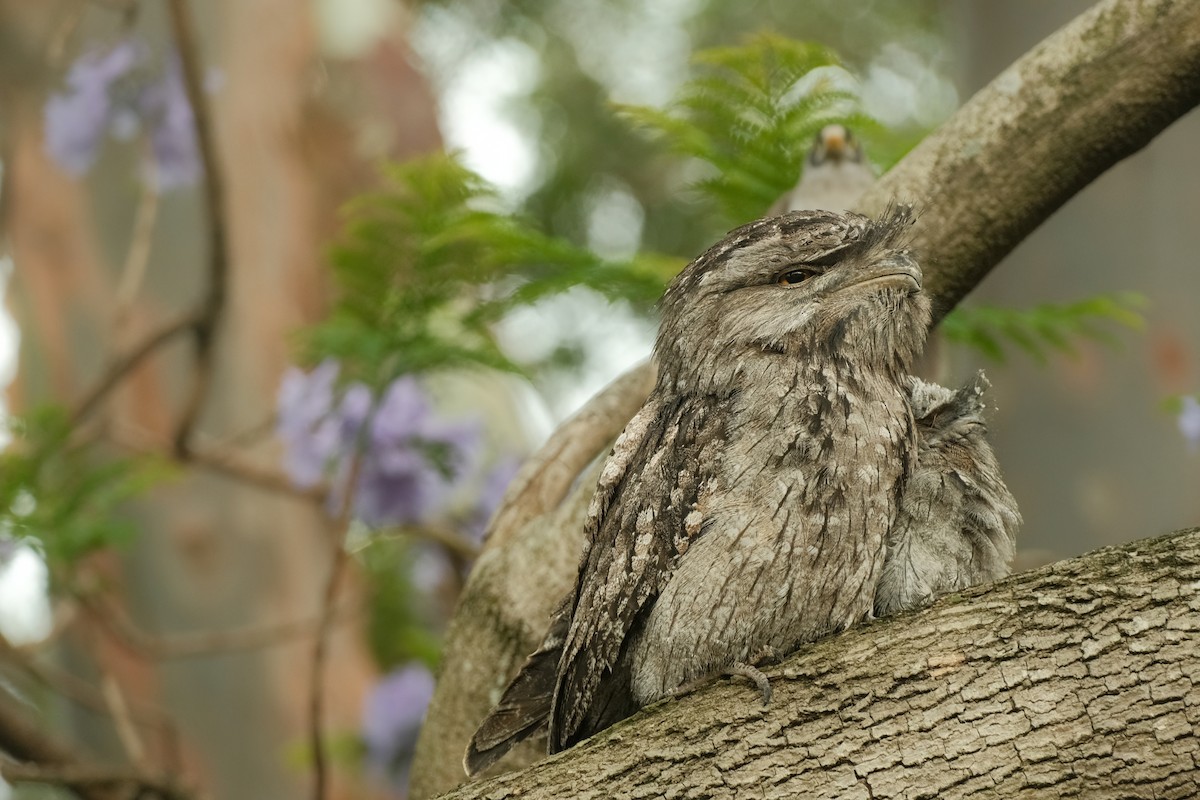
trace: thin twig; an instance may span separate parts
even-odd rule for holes
[[[101,714],[110,714],[111,707],[105,693],[79,677],[50,663],[40,663],[32,657],[27,645],[14,645],[0,633],[0,660],[13,665],[43,685],[76,704]],[[156,729],[163,738],[163,750],[166,760],[166,769],[172,774],[181,774],[183,767],[179,733],[171,716],[161,707],[138,700],[128,707],[128,712],[133,721],[148,728]],[[73,620],[75,615],[74,610],[70,615]],[[73,609],[79,608],[72,602]]]
[[[137,797],[157,796],[166,800],[184,800],[195,796],[169,775],[152,775],[130,768],[118,768],[77,764],[47,765],[22,763],[6,758],[0,758],[0,776],[10,783],[37,783],[96,791],[105,789],[128,788],[135,791],[130,794]]]
[[[254,650],[277,646],[327,628],[335,620],[352,617],[353,609],[338,607],[332,608],[328,620],[324,615],[306,619],[220,631],[208,631],[186,634],[176,634],[166,637],[152,635],[139,628],[116,604],[105,601],[98,596],[81,594],[77,597],[94,619],[121,643],[141,655],[156,660],[169,660],[202,657],[226,653]]]
[[[72,418],[76,424],[89,416],[126,376],[153,352],[180,334],[192,334],[195,351],[195,367],[193,385],[185,401],[174,437],[174,449],[181,454],[187,452],[191,435],[211,381],[215,333],[225,305],[230,260],[224,216],[224,195],[222,178],[216,161],[213,137],[203,90],[199,58],[187,11],[185,0],[168,0],[174,39],[179,55],[186,93],[192,109],[197,143],[204,176],[209,246],[208,291],[197,308],[155,331],[113,362],[76,408]]]
[[[275,431],[278,418],[277,413],[271,412],[268,416],[259,422],[242,430],[226,436],[219,440],[219,445],[229,448],[254,444]]]
[[[254,463],[238,450],[215,443],[195,442],[186,453],[177,453],[170,444],[149,432],[131,425],[115,423],[108,433],[108,439],[116,446],[135,454],[147,456],[161,456],[174,459],[182,464],[210,470],[263,490],[285,494],[320,505],[325,503],[329,490],[325,484],[307,488],[298,487],[283,473]]]
[[[27,709],[8,692],[0,689],[0,751],[12,757],[37,764],[38,768],[52,769],[73,767],[81,764],[81,758],[73,745],[60,739],[49,732],[42,721],[31,717]],[[0,776],[11,783],[21,780],[19,772],[9,772],[10,765],[31,769],[36,769],[28,765],[16,764],[7,758],[0,759]],[[111,794],[92,787],[82,787],[77,792],[86,800],[111,800]]]
[[[196,314],[190,313],[178,318],[153,331],[139,343],[112,362],[86,396],[80,401],[72,415],[72,424],[77,424],[92,414],[117,385],[147,357],[179,335],[193,330],[198,324]]]
[[[318,505],[325,504],[329,491],[325,484],[307,488],[298,487],[284,474],[278,471],[261,467],[251,463],[236,450],[221,448],[211,445],[193,447],[184,457],[184,462],[233,478],[260,489],[289,495],[310,501]]]
[[[140,770],[144,770],[149,766],[145,747],[133,721],[129,706],[118,682],[110,671],[105,670],[101,680],[101,689],[109,714],[113,721],[117,736],[131,762]]]
[[[132,310],[146,274],[155,222],[157,216],[159,195],[156,184],[156,162],[152,157],[145,160],[149,172],[142,184],[130,243],[122,269],[116,294],[114,318],[115,337],[119,342],[122,338],[121,334],[128,325]]]
[[[138,6],[137,0],[90,0],[94,4],[110,10],[125,13],[129,13]]]
[[[401,526],[391,529],[373,533],[358,546],[351,549],[353,553],[361,552],[376,542],[391,541],[408,538],[424,539],[445,548],[450,554],[469,561],[478,557],[482,549],[480,544],[448,527],[422,524],[423,525]]]
[[[79,0],[64,13],[52,36],[47,49],[47,62],[54,67],[60,66],[68,43],[77,29],[88,4],[87,0]]]
[[[168,6],[174,42],[179,55],[187,97],[192,108],[195,133],[204,176],[204,198],[206,203],[209,246],[208,291],[198,310],[196,322],[193,328],[195,359],[192,388],[186,399],[173,437],[175,450],[182,455],[188,452],[191,437],[212,380],[214,365],[214,350],[216,331],[223,313],[226,299],[230,258],[226,227],[224,185],[216,156],[215,143],[205,96],[198,48],[185,0],[169,0]]]
[[[323,681],[329,646],[329,631],[348,556],[345,541],[352,519],[354,493],[361,469],[362,456],[360,451],[353,458],[337,518],[332,524],[330,569],[321,602],[319,621],[312,656],[312,675],[309,701],[309,737],[314,769],[314,800],[325,800],[327,795],[328,771],[323,736]]]

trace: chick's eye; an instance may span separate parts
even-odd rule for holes
[[[795,286],[816,275],[815,271],[807,269],[793,269],[780,274],[777,279],[777,283],[781,286]]]

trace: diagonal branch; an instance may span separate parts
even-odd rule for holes
[[[9,782],[41,782],[71,787],[83,800],[111,800],[128,795],[114,792],[121,787],[142,788],[157,792],[161,797],[182,800],[191,795],[174,781],[167,781],[127,768],[111,769],[94,765],[79,754],[74,746],[47,732],[43,723],[33,718],[9,692],[0,690],[0,777]]]
[[[198,322],[196,315],[187,314],[165,324],[152,332],[122,355],[114,359],[96,383],[76,406],[72,414],[72,424],[78,424],[90,416],[119,384],[149,356],[179,336],[195,329]]]
[[[348,619],[358,612],[352,608],[336,605],[317,616],[276,623],[268,623],[224,630],[214,630],[158,636],[145,632],[133,622],[119,605],[104,599],[103,594],[80,594],[76,595],[92,621],[112,635],[114,639],[138,654],[150,659],[159,660],[185,659],[276,647],[326,631],[331,624]]]
[[[859,204],[863,210],[876,214],[893,199],[915,203],[921,213],[914,228],[914,246],[923,257],[927,289],[935,300],[935,319],[940,319],[969,293],[1011,250],[1074,195],[1118,162],[1139,150],[1186,112],[1200,103],[1200,3],[1167,0],[1104,0],[1041,43],[998,76],[876,183]]]
[[[211,383],[214,366],[215,335],[225,308],[231,262],[225,215],[224,181],[217,160],[214,136],[204,90],[198,47],[185,0],[169,0],[168,5],[173,37],[179,56],[186,94],[193,113],[193,124],[204,177],[204,194],[209,251],[207,291],[196,309],[153,331],[124,354],[114,360],[75,408],[71,418],[76,424],[90,416],[119,384],[148,357],[181,334],[190,334],[193,341],[195,360],[192,386],[185,400],[173,438],[173,447],[181,457],[188,453],[192,434]]]

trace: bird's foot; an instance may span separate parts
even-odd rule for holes
[[[761,693],[764,706],[768,705],[772,696],[772,689],[766,675],[754,665],[742,662],[736,662],[725,671],[727,675],[745,677],[754,683]]]
[[[772,646],[768,644],[759,650],[754,657],[751,658],[748,663],[760,667],[768,664],[773,665],[779,663],[782,658],[781,654]]]
[[[719,669],[686,682],[667,693],[667,697],[674,700],[686,695],[706,685],[723,676],[733,677],[738,676],[746,678],[755,684],[762,696],[764,705],[768,705],[772,696],[772,689],[768,679],[758,666],[778,663],[782,656],[769,644],[756,653],[748,662],[737,662],[724,669]]]

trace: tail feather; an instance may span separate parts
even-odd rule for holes
[[[463,763],[467,776],[474,776],[502,757],[515,745],[535,734],[545,726],[551,710],[552,701],[562,649],[569,622],[568,608],[565,602],[552,616],[550,628],[541,646],[526,661],[505,691],[501,699],[479,726],[468,745]]]

